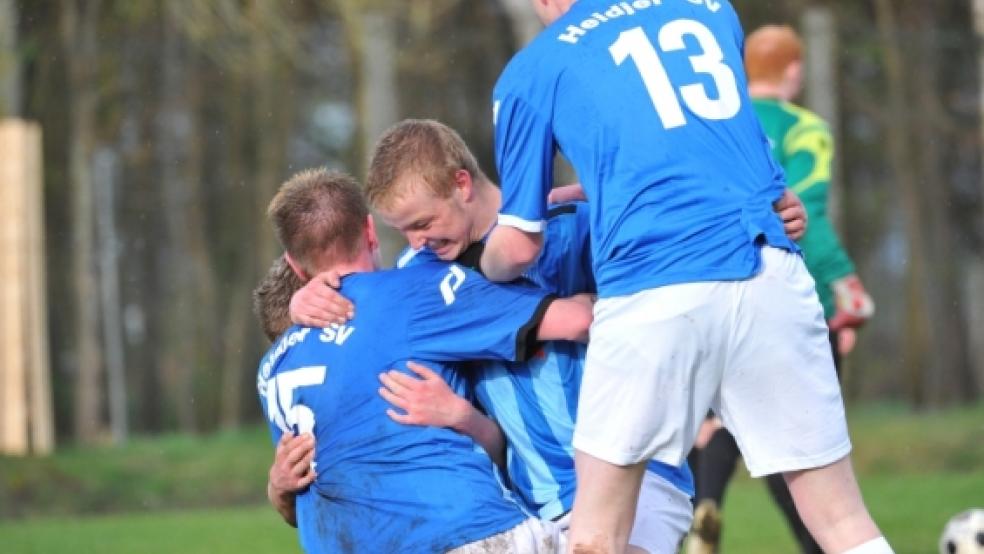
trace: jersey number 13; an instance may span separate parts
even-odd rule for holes
[[[684,37],[688,35],[696,39],[702,52],[689,58],[694,72],[710,75],[719,94],[716,99],[710,98],[703,84],[686,84],[675,88],[669,77],[657,51],[641,27],[636,27],[622,32],[609,49],[616,64],[620,66],[627,58],[632,58],[664,127],[669,129],[685,125],[686,121],[682,107],[677,97],[677,89],[684,103],[695,114],[708,120],[722,120],[731,118],[738,112],[741,104],[736,78],[730,67],[723,63],[724,55],[715,37],[707,27],[695,20],[679,19],[666,24],[658,31],[658,44],[663,53],[685,49]]]

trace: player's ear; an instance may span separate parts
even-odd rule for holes
[[[794,60],[787,65],[783,73],[783,81],[788,91],[791,98],[798,96],[802,87],[802,74],[803,68],[801,60]]]
[[[289,266],[298,278],[303,282],[307,283],[310,279],[310,278],[301,266],[293,258],[289,253],[285,250],[284,255],[285,260]]]
[[[473,198],[474,192],[473,180],[470,172],[464,169],[457,169],[454,174],[454,189],[458,196],[464,201],[469,201]]]
[[[379,240],[375,228],[373,216],[370,213],[367,217],[365,230],[367,243],[370,251],[376,251],[379,247]]]

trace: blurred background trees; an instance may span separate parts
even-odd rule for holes
[[[267,346],[250,311],[250,291],[279,250],[264,216],[265,206],[280,183],[299,169],[326,164],[362,177],[371,143],[387,126],[404,117],[436,117],[459,130],[490,174],[494,174],[489,96],[496,77],[513,52],[536,32],[527,0],[187,0],[69,0],[51,1],[0,0],[0,115],[39,120],[44,130],[47,286],[58,435],[87,443],[164,430],[203,432],[259,419],[253,379],[256,361]],[[805,102],[830,118],[838,134],[837,212],[846,243],[878,305],[878,315],[862,333],[845,385],[851,398],[898,400],[920,409],[979,399],[984,381],[984,181],[981,174],[981,39],[967,1],[735,1],[746,29],[777,22],[827,33],[828,52],[807,52],[816,68],[832,77]],[[800,23],[818,15],[831,23],[827,32]],[[384,251],[388,260],[401,246],[392,233]]]

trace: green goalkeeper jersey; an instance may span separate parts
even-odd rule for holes
[[[807,268],[816,282],[817,289],[827,320],[834,316],[835,302],[832,286],[833,281],[855,272],[854,265],[842,245],[827,214],[827,205],[834,149],[831,134],[825,122],[813,112],[781,100],[756,97],[753,101],[755,110],[768,137],[773,155],[785,171],[788,187],[802,199],[808,216],[807,231],[798,243],[803,251]]]

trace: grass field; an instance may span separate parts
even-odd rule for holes
[[[66,451],[46,460],[0,460],[0,513],[19,514],[0,520],[0,551],[6,554],[64,552],[81,553],[246,553],[297,552],[296,535],[260,502],[270,447],[260,430],[207,438],[177,437],[139,441],[121,449]],[[869,507],[899,553],[924,554],[936,552],[936,541],[946,519],[964,508],[984,505],[984,406],[918,416],[894,407],[868,407],[850,411],[856,463]],[[762,483],[749,479],[740,472],[725,500],[725,554],[794,552],[794,546]],[[29,509],[14,509],[8,502],[25,502]],[[111,512],[98,516],[71,513]]]

